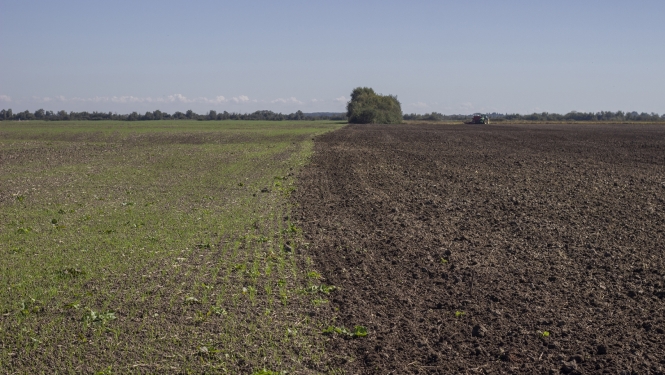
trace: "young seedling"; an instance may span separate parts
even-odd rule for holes
[[[356,337],[363,337],[367,336],[368,333],[366,327],[357,325],[354,328],[353,336]]]
[[[218,306],[213,306],[210,311],[215,314],[218,315],[227,315],[227,311],[224,309]]]
[[[219,352],[219,350],[215,348],[211,345],[203,345],[198,348],[198,355],[204,357],[209,357]]]
[[[319,290],[320,292],[325,294],[329,294],[333,291],[337,289],[337,287],[330,285],[321,284],[319,287]]]
[[[200,300],[192,296],[188,297],[186,297],[184,301],[184,304],[190,305],[201,304]]]
[[[22,228],[18,228],[16,232],[18,234],[26,234],[32,232],[33,229],[30,227],[20,227]]]
[[[458,318],[460,318],[464,316],[465,314],[465,312],[461,311],[456,311],[455,313],[455,317]]]
[[[31,300],[21,302],[21,306],[20,310],[21,314],[25,315],[29,315],[31,313],[40,313],[44,311],[44,308],[40,302],[32,298],[29,299]]]
[[[366,337],[368,333],[366,327],[358,325],[357,324],[354,328],[353,332],[349,331],[349,330],[342,326],[343,327],[330,326],[323,330],[322,333],[330,335],[332,334],[336,334],[351,338],[355,338]]]
[[[72,303],[68,303],[63,306],[66,309],[73,309],[77,310],[81,307],[79,302],[70,302]]]
[[[98,313],[91,309],[87,309],[87,312],[83,315],[82,320],[84,322],[88,325],[95,324],[106,325],[108,322],[116,319],[115,313],[110,311],[103,313]]]
[[[321,274],[316,271],[311,271],[307,273],[307,277],[309,278],[316,279],[320,279],[322,277]]]
[[[211,314],[212,312],[212,310],[210,310],[206,313],[201,312],[203,311],[198,311],[195,313],[194,322],[197,326],[198,325],[206,321]]]

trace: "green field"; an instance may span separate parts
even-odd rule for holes
[[[306,246],[298,229],[290,220],[289,194],[296,188],[295,175],[311,153],[313,136],[342,127],[336,122],[177,121],[125,122],[0,122],[0,354],[0,373],[254,373],[260,370],[312,373],[310,367],[324,354],[320,333],[326,322],[313,321],[308,312],[326,303],[327,291],[310,261],[297,250]]]

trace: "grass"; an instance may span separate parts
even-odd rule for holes
[[[306,314],[317,306],[310,295],[303,293],[319,275],[295,249],[302,245],[301,232],[290,220],[289,194],[296,188],[294,176],[311,154],[312,136],[341,127],[335,122],[278,122],[234,121],[230,122],[164,121],[136,123],[130,122],[0,122],[0,291],[0,369],[8,373],[251,373],[264,370],[311,372],[312,365],[324,356],[319,324]],[[321,285],[318,291],[324,294],[334,288]]]

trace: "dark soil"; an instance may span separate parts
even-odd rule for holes
[[[294,197],[299,206],[296,216],[310,246],[305,250],[328,283],[340,288],[331,295],[330,324],[350,328],[362,324],[369,331],[368,337],[351,339],[333,334],[327,344],[332,364],[354,374],[557,373],[665,373],[665,127],[640,125],[523,125],[517,126],[353,125],[317,138],[312,162],[300,175],[301,184]]]

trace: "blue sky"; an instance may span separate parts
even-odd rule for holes
[[[158,109],[169,112],[180,110],[246,112],[263,109],[285,112],[343,111],[353,87],[370,86],[380,93],[397,95],[405,113],[443,112],[447,114],[497,111],[514,113],[616,110],[665,113],[665,1],[562,0],[556,1],[287,1],[66,1],[0,0],[0,108],[91,111],[142,112]]]

